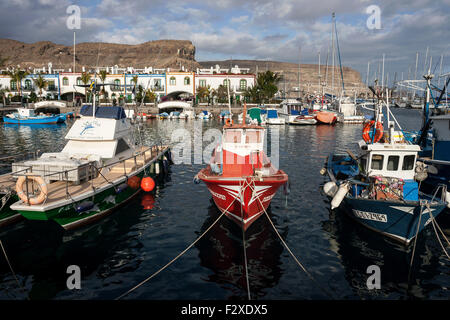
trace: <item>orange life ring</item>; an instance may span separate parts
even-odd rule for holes
[[[230,125],[231,122],[229,118],[227,118],[226,121],[226,125]]]
[[[370,135],[373,131],[373,127],[375,126],[375,129],[376,127],[375,133],[373,140],[374,143],[378,142],[383,136],[383,126],[381,122],[377,122],[376,125],[374,120],[371,120],[371,121],[367,123],[364,125],[362,137],[366,143],[372,142],[372,139]]]
[[[24,176],[20,176],[17,181],[16,184],[16,192],[19,198],[24,202],[31,205],[40,204],[45,201],[46,198],[48,193],[47,185],[43,178],[39,176],[30,176],[26,177]],[[23,185],[26,181],[27,179],[26,178],[33,180],[38,184],[40,191],[39,195],[35,197],[31,198],[30,198],[24,193],[23,189]]]

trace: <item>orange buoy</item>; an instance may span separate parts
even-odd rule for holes
[[[130,177],[127,182],[128,186],[133,189],[138,189],[140,186],[141,181],[140,177],[136,176],[132,176],[134,177]]]
[[[150,177],[143,177],[141,181],[141,187],[144,191],[149,192],[153,190],[155,186],[155,184],[154,180]]]
[[[143,209],[148,210],[153,209],[155,201],[154,196],[151,194],[146,194],[144,195],[143,196],[141,202]]]

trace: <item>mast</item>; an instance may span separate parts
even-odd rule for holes
[[[382,61],[382,71],[381,82],[382,80],[381,87],[383,91],[384,88],[384,67],[385,59],[385,55],[383,52]]]
[[[76,48],[75,50],[76,37],[76,33],[74,30],[74,40],[73,44],[74,48],[73,49],[73,75],[75,75],[75,57],[76,51],[75,53]],[[73,93],[73,105],[75,105],[75,90]]]
[[[301,66],[300,66],[301,50],[301,46],[299,49],[299,58],[298,73],[298,98],[300,98],[301,91],[300,88],[300,70]]]
[[[332,37],[332,74],[332,94],[335,95],[334,92],[334,86],[335,68],[335,54],[334,37],[334,24],[333,22],[335,13],[333,11],[332,16],[332,29],[331,33]]]
[[[419,53],[417,51],[416,53],[416,62],[415,67],[414,80],[417,80],[417,75],[418,61],[418,57]],[[414,88],[413,93],[412,100],[416,99],[415,98],[415,94],[416,90]]]

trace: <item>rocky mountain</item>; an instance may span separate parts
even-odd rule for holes
[[[270,61],[242,60],[228,60],[224,61],[205,61],[199,62],[202,68],[209,68],[218,65],[222,68],[230,68],[237,65],[241,68],[249,68],[251,73],[262,72],[268,70],[279,73],[282,79],[278,87],[283,90],[285,87],[288,92],[296,91],[294,89],[299,87],[299,69],[300,69],[300,84],[301,90],[312,92],[319,90],[319,65],[315,64],[301,64],[300,67],[297,63],[293,63]],[[346,89],[356,89],[358,92],[363,91],[364,84],[362,82],[360,73],[354,69],[343,66],[343,71],[344,85]],[[338,66],[334,67],[334,84],[332,79],[333,73],[333,68],[328,65],[328,72],[325,64],[320,66],[321,83],[325,82],[330,89],[333,83],[337,92],[341,87],[341,74]],[[327,92],[331,91],[328,88]]]
[[[195,71],[199,68],[209,68],[217,64],[224,68],[228,68],[237,65],[241,68],[249,68],[251,73],[269,70],[280,73],[282,77],[279,87],[288,91],[294,91],[299,85],[299,66],[295,63],[268,61],[243,60],[207,61],[197,62],[195,58],[195,47],[191,41],[183,40],[156,40],[135,45],[87,42],[76,44],[76,71],[80,72],[83,65],[87,70],[93,69],[97,66],[106,66],[133,67],[138,69],[146,67],[161,68],[170,68],[177,71],[183,67],[188,71]],[[5,66],[25,68],[38,68],[47,67],[51,61],[53,69],[63,69],[68,72],[73,66],[73,47],[54,43],[49,41],[41,41],[30,44],[10,39],[0,39],[0,58],[7,58]],[[300,64],[300,81],[302,90],[311,92],[319,90],[319,80],[318,65],[310,64]],[[345,89],[363,87],[360,74],[355,70],[348,67],[343,67]],[[321,65],[321,82],[327,82],[330,88],[332,84],[332,68]],[[335,67],[334,74],[334,88],[340,88],[341,84],[340,68]]]
[[[195,48],[191,41],[181,40],[157,40],[135,45],[89,42],[76,44],[76,71],[80,71],[82,65],[88,70],[97,66],[112,66],[142,68],[146,67],[163,68],[173,68],[179,70],[181,65],[190,70],[195,70],[199,65],[195,60]],[[68,46],[46,41],[42,41],[29,44],[14,40],[6,39],[0,39],[0,57],[4,58],[8,58],[5,64],[7,66],[15,66],[20,65],[21,68],[39,68],[46,67],[50,61],[54,69],[68,69],[73,67],[73,46]]]

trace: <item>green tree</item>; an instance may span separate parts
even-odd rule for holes
[[[48,83],[47,82],[42,76],[43,75],[39,75],[37,78],[33,79],[33,81],[36,86],[39,90],[39,100],[43,99],[42,98],[42,90],[46,87]]]
[[[105,100],[106,103],[107,101],[107,93],[104,85],[108,74],[106,70],[100,70],[99,74],[99,78],[100,78],[102,84],[100,94],[102,95]]]
[[[273,72],[269,70],[265,72],[258,74],[255,85],[256,89],[252,89],[257,92],[253,92],[257,97],[258,103],[263,102],[269,102],[274,96],[278,90],[278,86],[277,86],[281,79],[279,74]]]
[[[89,84],[89,83],[91,79],[91,75],[85,72],[83,72],[81,76],[81,82],[85,85]],[[88,98],[87,100],[88,94],[87,87],[85,87],[85,102],[87,102]]]
[[[200,100],[200,101],[204,102],[205,100],[207,101],[210,95],[210,87],[209,85],[206,87],[202,86],[197,88],[197,94]]]
[[[22,70],[16,69],[17,70],[9,71],[8,74],[12,79],[16,81],[17,87],[17,91],[20,97],[21,95],[22,97],[21,84],[22,80],[29,74],[27,72]]]

